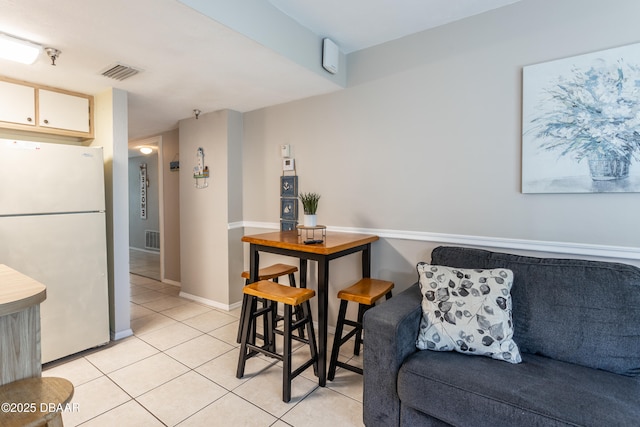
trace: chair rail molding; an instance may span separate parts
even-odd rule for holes
[[[332,226],[327,226],[327,230],[336,232],[374,234],[386,239],[408,240],[496,248],[588,256],[635,260],[640,260],[640,247],[616,246],[568,242],[544,241],[483,236],[463,235],[401,230],[361,228]],[[227,224],[229,229],[244,228],[259,228],[271,230],[279,230],[279,223],[244,221]]]

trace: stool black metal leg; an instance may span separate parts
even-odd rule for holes
[[[357,322],[358,324],[355,339],[354,351],[354,355],[360,355],[360,349],[362,342],[362,328],[363,318],[364,312],[371,307],[363,304],[358,304],[358,313]]]
[[[247,358],[247,343],[251,340],[255,340],[255,328],[250,326],[256,322],[252,319],[252,315],[256,302],[254,297],[250,297],[244,294],[243,298],[242,322],[241,344],[236,377],[241,379],[244,374],[245,365]]]
[[[245,308],[245,299],[243,298],[242,306],[241,309],[241,313],[238,330],[236,341],[238,343],[242,342],[241,341],[243,325],[243,320],[244,316],[241,314],[244,312]],[[245,286],[249,284],[249,282],[247,278],[245,281]]]
[[[347,306],[348,302],[345,300],[341,300],[338,319],[335,332],[331,356],[330,360],[329,369],[327,375],[327,379],[331,381],[335,378],[336,365],[337,361],[340,347],[342,339],[342,335]]]
[[[295,309],[296,319],[298,321],[304,318],[303,310],[301,305],[297,305]],[[289,283],[291,287],[296,287],[295,275],[291,272],[289,275]],[[305,337],[304,332],[304,326],[300,326],[300,328],[298,328],[298,334],[300,338],[304,338]]]
[[[291,348],[292,344],[291,335],[291,306],[285,304],[284,309],[284,338],[283,361],[283,402],[289,402],[291,398]]]
[[[307,334],[310,348],[311,356],[314,361],[313,363],[314,375],[318,377],[318,355],[317,346],[313,324],[312,320],[311,309],[308,301],[301,305],[303,315],[307,320],[306,326],[307,330]]]

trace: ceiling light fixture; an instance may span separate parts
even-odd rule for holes
[[[152,153],[153,151],[153,149],[148,147],[141,147],[140,150],[141,153],[147,155]]]
[[[52,62],[51,66],[56,66],[56,61],[59,56],[60,56],[61,52],[60,50],[51,47],[47,47],[46,46],[45,51],[51,60]]]
[[[25,64],[33,64],[42,50],[42,46],[38,45],[34,43],[1,33],[0,34],[0,58],[6,59]]]

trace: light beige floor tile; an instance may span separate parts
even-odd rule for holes
[[[72,427],[103,413],[124,403],[131,399],[124,391],[106,377],[101,377],[74,388],[74,396],[70,402],[77,407],[78,411],[71,411],[63,412],[63,422],[66,427]]]
[[[163,315],[159,313],[155,313],[150,315],[139,318],[131,321],[131,327],[135,335],[139,335],[147,333],[176,323],[175,320]]]
[[[109,373],[158,353],[160,352],[155,348],[134,336],[114,342],[112,345],[105,349],[86,356],[86,359],[104,373]]]
[[[206,313],[184,320],[184,323],[206,333],[210,332],[218,328],[237,321],[236,317],[214,310],[213,310]]]
[[[239,319],[241,316],[241,307],[239,307],[229,311],[228,314],[233,316]]]
[[[60,377],[69,380],[75,387],[100,377],[104,374],[93,365],[85,358],[82,357],[51,368],[46,368],[42,373],[42,377]]]
[[[130,296],[138,295],[149,291],[149,289],[139,285],[131,284],[130,287]]]
[[[363,378],[360,374],[338,367],[333,381],[327,381],[327,388],[349,397],[361,403],[363,399]],[[350,361],[348,363],[358,366],[358,362],[354,363]]]
[[[334,391],[330,389],[319,387],[282,417],[282,420],[294,427],[309,427],[342,426],[346,427],[351,426],[363,426],[362,415],[362,404]],[[317,415],[322,413],[322,417]]]
[[[167,316],[179,321],[183,321],[190,318],[212,311],[212,309],[203,305],[191,302],[185,300],[185,304],[172,308],[161,311],[163,315]]]
[[[209,331],[209,335],[219,339],[233,346],[237,347],[239,345],[236,341],[239,321],[236,321],[220,327],[210,332]]]
[[[165,353],[193,369],[235,348],[226,343],[208,335],[204,334],[165,351]]]
[[[130,319],[133,320],[149,315],[154,313],[155,312],[141,305],[136,304],[134,303],[130,303]]]
[[[164,423],[172,426],[185,419],[224,395],[227,391],[201,375],[191,371],[172,380],[144,394],[137,399],[142,405],[153,413]],[[233,425],[224,420],[224,425]],[[223,420],[217,417],[218,420]]]
[[[257,357],[253,357],[246,362],[244,376],[240,379],[236,378],[239,353],[239,349],[234,349],[196,368],[195,370],[228,390],[233,390],[256,375],[275,363],[273,358],[271,363]]]
[[[181,323],[176,322],[176,323],[160,329],[154,330],[148,333],[136,335],[141,339],[156,348],[163,351],[192,339],[204,333]]]
[[[225,420],[221,424],[229,426],[264,427],[271,426],[276,420],[276,418],[246,401],[231,393],[228,393],[208,406],[198,412],[178,425],[180,427],[197,427],[215,424],[211,420]]]
[[[188,301],[183,298],[163,294],[162,298],[155,299],[149,302],[141,304],[145,307],[151,310],[158,312],[162,311],[182,305],[187,303]]]
[[[277,420],[274,424],[271,425],[271,427],[291,427],[290,425],[281,420]]]
[[[187,367],[168,356],[161,353],[140,361],[108,374],[110,378],[132,396],[136,397],[177,377],[188,371]]]
[[[122,427],[138,427],[142,426],[149,427],[163,427],[162,423],[142,406],[134,400],[130,401],[119,406],[82,424],[82,427],[111,427],[115,426]]]
[[[282,402],[282,368],[274,365],[263,371],[258,375],[236,388],[234,393],[254,404],[278,418],[288,411],[296,403],[302,400],[305,396],[318,387],[317,382],[313,382],[301,376],[294,378],[291,385],[291,399],[289,403]]]
[[[165,284],[165,287],[162,288],[157,291],[167,295],[173,296],[178,298],[181,291],[181,287],[176,285]]]
[[[143,285],[155,281],[155,279],[150,278],[134,274],[129,274],[130,279],[129,279],[131,284],[139,285]]]
[[[152,290],[147,290],[146,292],[142,292],[137,294],[130,297],[131,302],[138,304],[142,304],[147,303],[160,298],[167,297],[163,293]]]

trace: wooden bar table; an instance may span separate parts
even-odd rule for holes
[[[42,370],[41,364],[40,321],[39,304],[46,299],[46,287],[37,281],[14,270],[0,263],[0,385],[26,378],[40,377]]]
[[[326,386],[326,378],[327,346],[329,262],[334,259],[358,252],[362,252],[362,277],[371,277],[371,243],[380,239],[375,235],[333,232],[327,231],[322,243],[304,244],[305,236],[299,236],[297,231],[289,231],[285,232],[274,232],[243,236],[242,241],[250,244],[250,282],[257,281],[259,266],[259,252],[265,252],[294,257],[300,259],[300,287],[306,287],[307,269],[308,260],[318,261],[317,279],[318,287],[317,294],[318,320],[318,374],[320,386]]]

